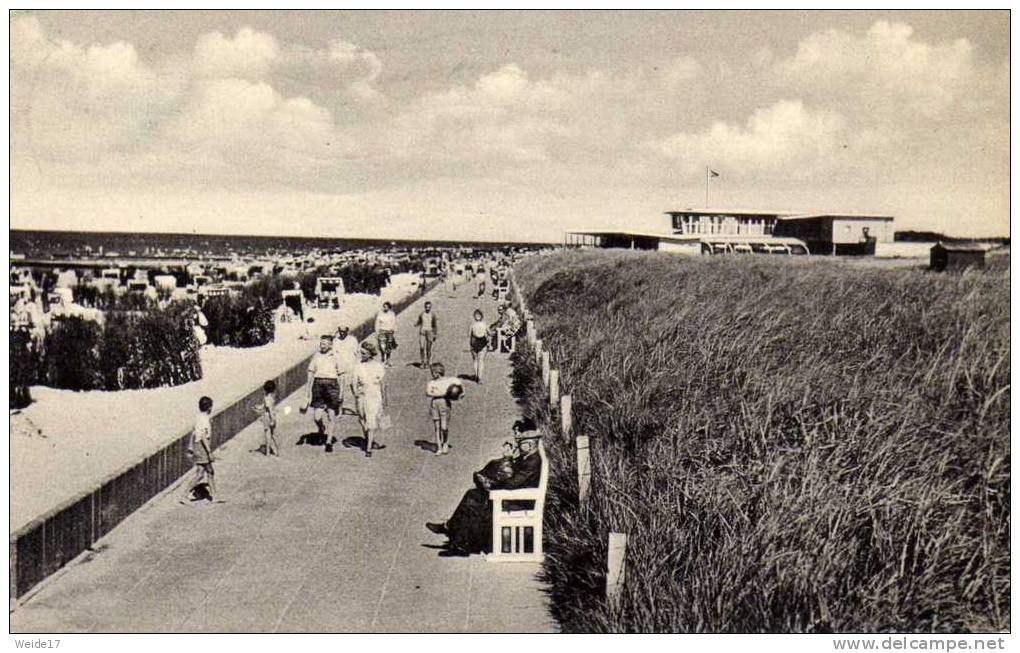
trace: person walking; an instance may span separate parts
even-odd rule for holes
[[[324,436],[324,449],[328,453],[333,451],[334,430],[342,409],[342,397],[340,387],[340,382],[344,372],[340,361],[333,350],[333,340],[331,335],[323,334],[320,339],[320,350],[311,359],[308,369],[307,399],[301,411],[305,412],[310,407],[314,409],[313,416],[319,434]]]
[[[197,501],[203,498],[211,502],[215,491],[215,486],[211,437],[211,414],[213,406],[213,400],[207,396],[202,396],[198,403],[199,410],[187,450],[195,465],[195,474],[187,489],[187,495],[191,501]]]
[[[376,318],[375,325],[376,336],[378,344],[378,350],[381,362],[387,367],[391,367],[390,358],[397,345],[395,338],[396,320],[396,315],[392,308],[391,302],[383,302],[382,307]]]
[[[484,321],[484,316],[481,310],[477,309],[473,313],[473,321],[469,328],[469,347],[471,354],[473,363],[474,379],[476,383],[482,384],[482,376],[484,369],[485,354],[488,348],[490,328]]]
[[[275,431],[277,423],[276,406],[276,382],[270,378],[263,385],[264,398],[254,408],[255,412],[259,414],[264,434],[264,454],[268,456],[274,453],[278,458],[280,455],[280,448],[275,437]]]
[[[348,396],[353,408],[355,401],[355,394],[354,390],[355,374],[360,361],[360,343],[350,332],[348,323],[343,322],[338,326],[333,348],[339,361],[344,374],[341,383],[342,395]],[[345,400],[342,396],[341,403]]]
[[[477,292],[476,299],[482,299],[485,295],[487,277],[484,264],[479,264],[479,271],[477,277]]]
[[[435,455],[444,455],[449,453],[449,427],[452,408],[452,402],[460,398],[463,394],[463,388],[459,378],[445,376],[446,372],[445,367],[442,363],[438,362],[431,365],[430,369],[432,380],[427,383],[425,389],[425,394],[429,399],[429,408],[430,416],[433,422],[435,441]]]
[[[355,386],[358,410],[365,441],[364,450],[366,457],[371,458],[374,449],[382,449],[385,445],[376,442],[383,410],[387,404],[385,380],[386,368],[378,358],[376,346],[370,342],[364,342],[360,349],[361,362],[358,367],[355,378]]]
[[[432,303],[427,301],[424,305],[424,311],[417,317],[416,325],[419,329],[420,367],[425,368],[430,367],[432,360],[432,355],[434,343],[438,334],[438,326],[436,314],[432,310]]]

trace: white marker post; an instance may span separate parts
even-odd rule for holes
[[[535,343],[535,347],[536,363],[540,363],[542,359],[543,347],[543,342],[541,339],[537,339]]]
[[[579,501],[582,506],[586,504],[589,495],[591,472],[590,474],[589,440],[589,436],[578,436],[575,440],[579,495],[578,493]]]
[[[542,383],[548,390],[550,374],[550,359],[548,351],[543,351],[541,355],[541,363]]]
[[[560,400],[561,426],[561,430],[564,438],[569,438],[572,430],[572,396],[568,394],[562,396]]]
[[[606,586],[606,595],[611,608],[615,611],[619,609],[619,603],[625,580],[625,559],[627,543],[627,534],[611,532],[608,539],[608,558]]]
[[[537,341],[536,335],[535,331],[534,320],[530,319],[526,321],[527,341],[529,345],[534,346]]]
[[[557,408],[559,403],[559,371],[556,369],[551,369],[549,373],[549,406],[553,409]]]

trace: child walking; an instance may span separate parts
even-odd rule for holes
[[[484,316],[481,310],[476,309],[473,313],[473,321],[469,328],[469,348],[471,353],[473,364],[474,379],[477,384],[482,384],[482,377],[484,372],[485,354],[489,347],[490,327],[484,321]]]
[[[274,380],[268,380],[263,384],[264,395],[263,399],[255,406],[255,410],[259,413],[263,428],[265,441],[264,452],[266,456],[273,454],[280,457],[280,448],[275,438],[275,430],[277,422],[276,413],[276,385]]]
[[[449,424],[452,401],[458,399],[463,393],[463,387],[459,378],[445,377],[445,366],[441,363],[434,363],[430,368],[432,380],[427,383],[425,393],[430,402],[430,415],[433,421],[436,446],[435,455],[449,454]]]
[[[211,449],[211,423],[210,418],[213,406],[213,400],[207,396],[202,396],[198,404],[199,411],[187,452],[194,460],[196,467],[196,473],[188,487],[187,491],[191,501],[197,501],[203,498],[211,502],[215,491],[213,460]]]

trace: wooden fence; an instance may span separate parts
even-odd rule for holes
[[[553,413],[553,422],[558,412],[561,435],[567,442],[573,437],[576,453],[579,503],[582,507],[586,506],[590,496],[591,467],[590,458],[591,439],[586,435],[575,435],[573,431],[573,398],[563,387],[559,372],[551,352],[545,349],[543,340],[538,337],[534,316],[528,310],[522,293],[511,268],[510,275],[512,297],[525,321],[527,342],[533,348],[536,362],[540,365],[544,390]],[[606,597],[610,609],[619,611],[619,603],[625,580],[625,566],[627,542],[627,534],[610,532],[607,544]]]

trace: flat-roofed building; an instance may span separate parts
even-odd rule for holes
[[[892,243],[894,238],[893,217],[889,215],[849,213],[799,213],[795,211],[724,209],[687,209],[664,212],[669,219],[668,228],[660,232],[595,230],[567,232],[566,239],[568,245],[611,248],[652,249],[690,254],[753,253],[819,254],[874,255],[876,243]]]
[[[856,255],[874,255],[876,243],[892,243],[894,239],[893,216],[879,214],[845,213],[815,213],[786,215],[779,219],[773,231],[774,235],[798,238],[806,243],[813,254]]]
[[[670,211],[665,214],[670,216],[672,233],[679,235],[722,235],[745,236],[771,236],[779,219],[793,213],[780,211],[751,210],[688,209],[681,211]]]

